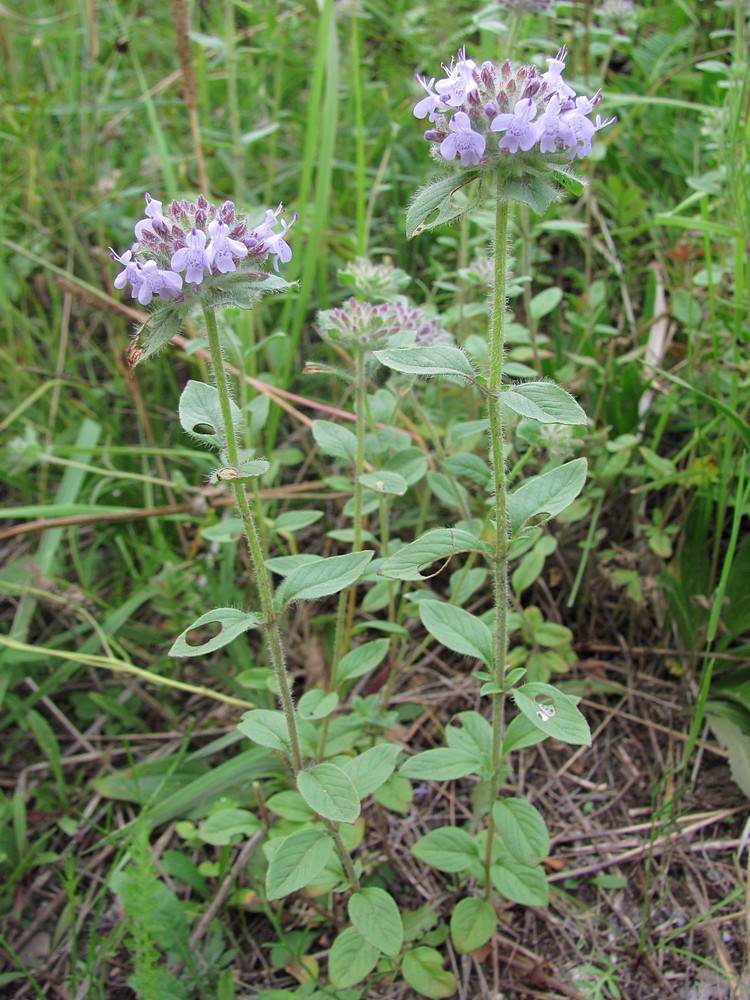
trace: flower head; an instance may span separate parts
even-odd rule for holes
[[[514,68],[507,60],[501,64],[485,62],[480,67],[461,49],[449,66],[444,66],[446,77],[437,81],[416,77],[427,94],[415,104],[414,113],[417,118],[428,117],[432,126],[424,133],[426,141],[435,144],[434,152],[448,162],[460,159],[460,167],[485,170],[507,170],[510,176],[519,171],[513,161],[539,166],[545,163],[563,166],[567,160],[591,153],[591,140],[597,131],[613,122],[614,118],[592,121],[592,111],[601,99],[600,92],[591,97],[576,94],[574,89],[563,77],[568,50],[563,46],[553,58],[547,58],[548,69],[540,74],[534,65]]]

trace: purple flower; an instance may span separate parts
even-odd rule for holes
[[[115,288],[122,289],[129,281],[132,289],[132,297],[136,297],[138,290],[143,282],[142,271],[138,262],[132,259],[132,251],[127,249],[120,257],[110,247],[110,252],[114,260],[123,265],[124,269],[115,278],[113,283]]]
[[[243,243],[229,237],[229,227],[225,222],[214,220],[208,224],[208,230],[211,240],[206,250],[205,255],[210,265],[215,265],[220,272],[225,273],[236,270],[236,265],[233,257],[245,257],[248,253],[248,249]]]
[[[294,213],[292,220],[289,224],[284,219],[279,220],[282,227],[281,233],[275,233],[273,230],[283,209],[282,203],[275,211],[270,209],[266,211],[266,221],[256,228],[252,235],[259,241],[263,242],[268,253],[276,255],[274,262],[274,269],[278,272],[279,260],[286,264],[291,260],[292,250],[283,238],[288,230],[297,221],[298,215]]]
[[[517,152],[519,148],[524,151],[529,151],[539,138],[540,132],[538,124],[533,121],[537,111],[537,106],[531,98],[525,98],[515,104],[513,113],[506,113],[498,115],[492,122],[490,127],[492,131],[506,131],[505,135],[499,142],[499,148],[507,150],[512,153]]]
[[[137,298],[141,305],[149,304],[154,293],[164,300],[172,300],[182,291],[182,278],[177,274],[159,268],[155,260],[148,260],[141,269],[142,283],[139,288]]]
[[[460,111],[454,114],[449,124],[450,134],[440,143],[440,152],[444,159],[451,160],[460,155],[462,165],[467,166],[478,163],[485,150],[486,142],[484,136],[472,130],[470,119],[465,112]]]
[[[566,143],[566,147],[571,147],[570,158],[583,158],[591,152],[591,141],[596,131],[596,126],[588,116],[600,99],[600,94],[596,94],[592,99],[583,95],[576,98],[575,108],[564,112],[561,116],[562,122],[569,128],[572,135],[572,141]]]
[[[571,126],[561,119],[560,112],[560,100],[557,94],[553,94],[545,110],[535,123],[539,134],[540,152],[555,152],[558,147],[558,141],[562,142],[563,147],[568,147],[574,144],[575,139]]]
[[[417,75],[416,79],[427,92],[427,96],[421,99],[414,107],[414,116],[421,119],[428,115],[430,121],[435,122],[439,113],[447,110],[447,108],[438,95],[433,92],[435,81],[433,77],[428,84],[425,79]]]
[[[434,88],[448,106],[458,108],[462,106],[468,95],[478,88],[474,76],[476,65],[473,60],[467,60],[465,56],[465,49],[459,49],[456,63],[449,68],[443,67],[449,75],[448,77],[437,82]]]
[[[197,285],[202,282],[205,271],[210,271],[211,261],[205,249],[207,236],[202,230],[193,228],[191,232],[185,236],[187,246],[177,250],[172,256],[170,263],[172,271],[177,272],[186,270],[186,281]]]
[[[154,232],[153,222],[163,222],[162,206],[162,202],[152,199],[149,193],[145,193],[146,206],[145,211],[147,218],[139,221],[136,225],[134,231],[137,240],[141,240],[144,229]]]
[[[556,57],[547,59],[549,70],[542,75],[542,80],[546,83],[549,90],[555,90],[561,99],[571,98],[575,96],[575,91],[563,80],[561,75],[562,71],[565,67],[565,59],[567,55],[567,50],[564,45],[559,51]]]

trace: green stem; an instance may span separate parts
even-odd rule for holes
[[[295,776],[302,768],[302,758],[290,682],[286,667],[278,620],[273,605],[273,586],[264,561],[263,552],[257,528],[243,484],[236,482],[233,486],[245,534],[258,589],[264,623],[263,632],[269,661],[277,680],[280,699],[286,721],[290,746],[290,760]],[[209,307],[204,307],[210,353],[216,386],[218,392],[225,434],[227,455],[230,467],[239,469],[239,453],[235,428],[232,417],[228,378],[224,365],[215,314]]]
[[[495,525],[494,554],[492,565],[493,588],[496,608],[496,624],[493,641],[494,680],[497,690],[492,696],[492,750],[490,788],[490,804],[485,858],[486,880],[486,893],[489,898],[491,887],[490,874],[494,833],[493,805],[498,793],[504,729],[505,678],[508,641],[507,621],[508,609],[508,529],[503,417],[500,399],[502,383],[505,340],[507,285],[509,205],[502,197],[501,182],[498,178],[495,229],[495,260],[492,299],[492,317],[489,332],[488,377],[488,413],[490,425],[490,445],[493,479]]]

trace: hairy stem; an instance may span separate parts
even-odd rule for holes
[[[507,494],[504,449],[504,430],[500,395],[502,384],[506,318],[509,204],[502,197],[501,183],[498,179],[495,227],[495,253],[487,376],[488,384],[488,412],[490,427],[490,446],[493,480],[495,526],[494,553],[491,566],[496,610],[496,624],[493,640],[493,663],[495,691],[492,695],[492,751],[488,826],[485,858],[486,880],[486,895],[490,896],[491,886],[490,874],[494,833],[493,805],[498,793],[504,729],[505,680],[508,639],[507,623],[508,609],[508,535]]]
[[[241,518],[258,589],[264,623],[263,632],[268,658],[277,680],[281,705],[285,716],[290,746],[290,760],[295,776],[303,767],[296,718],[277,617],[273,605],[273,586],[264,561],[262,545],[244,486],[241,482],[232,483]],[[215,314],[212,309],[205,307],[204,312],[207,328],[209,347],[216,386],[219,396],[226,441],[227,456],[230,466],[239,471],[239,455],[236,432],[232,418],[228,377],[224,365]]]

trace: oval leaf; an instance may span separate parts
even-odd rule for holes
[[[560,386],[550,382],[529,382],[510,386],[502,390],[499,396],[501,403],[514,412],[542,423],[552,423],[574,425],[587,425],[587,417],[584,411],[570,394]]]
[[[548,684],[536,682],[523,685],[513,692],[514,701],[521,712],[536,728],[551,737],[572,745],[591,745],[591,736],[588,724],[572,699]]]
[[[324,763],[316,765],[309,770],[303,770],[297,776],[297,788],[308,806],[321,816],[329,820],[353,823],[360,814],[360,802],[354,784],[344,771],[334,764]]]
[[[445,826],[431,831],[414,844],[410,852],[421,861],[441,871],[451,873],[469,870],[481,860],[478,846],[476,840],[462,828]]]
[[[290,750],[286,720],[283,712],[270,710],[257,709],[245,713],[236,727],[241,733],[258,745],[279,751],[289,756]]]
[[[525,521],[539,514],[547,514],[547,519],[558,515],[576,499],[585,484],[587,463],[585,458],[579,458],[527,481],[508,497],[508,513],[512,531],[515,534]]]
[[[462,529],[440,528],[427,532],[420,538],[404,546],[382,563],[378,571],[379,575],[392,579],[412,581],[423,580],[428,578],[419,571],[438,559],[446,560],[454,554],[469,551],[488,551],[488,546],[471,533]]]
[[[506,798],[495,802],[493,806],[493,817],[497,833],[507,849],[522,865],[534,865],[547,858],[550,847],[549,835],[543,817],[533,805],[525,800],[517,798]]]
[[[394,898],[383,889],[375,887],[367,887],[353,894],[348,902],[348,912],[354,927],[368,943],[394,959],[400,952],[403,942],[403,929],[400,912]]]
[[[218,391],[215,386],[189,379],[180,397],[178,412],[181,425],[186,432],[196,439],[205,443],[218,444],[222,443],[225,437],[224,424]],[[230,400],[231,418],[235,428],[239,428],[242,419],[239,407]]]
[[[419,606],[419,612],[422,622],[432,636],[449,649],[460,654],[478,659],[491,668],[493,660],[492,636],[488,627],[478,618],[461,608],[438,601],[423,601]]]
[[[359,579],[375,553],[371,549],[365,551],[320,559],[292,570],[278,588],[274,600],[275,607],[280,608],[294,601],[305,600],[315,600],[341,591]]]
[[[328,972],[332,985],[338,990],[345,989],[354,985],[366,977],[376,965],[381,954],[380,950],[366,941],[355,927],[348,927],[337,936],[330,950],[328,960]]]
[[[422,996],[426,997],[430,1000],[440,1000],[453,996],[457,990],[457,984],[454,974],[443,968],[443,959],[439,952],[432,948],[421,946],[410,950],[405,953],[402,965],[402,973],[407,983]]]
[[[409,488],[405,478],[398,473],[385,470],[375,472],[367,473],[360,476],[359,481],[361,485],[378,493],[403,496]]]
[[[333,843],[327,831],[306,828],[294,832],[278,846],[269,864],[266,877],[266,891],[269,900],[281,898],[310,884],[326,865],[333,852]]]
[[[312,424],[313,437],[323,453],[332,457],[339,458],[351,464],[355,463],[356,449],[356,437],[353,432],[330,421],[322,420],[315,420]]]
[[[459,348],[443,345],[436,345],[428,347],[409,347],[375,351],[374,356],[385,366],[398,372],[420,376],[460,376],[474,382],[476,378],[474,370],[467,356]]]
[[[422,752],[408,759],[400,768],[400,773],[406,777],[417,780],[433,780],[440,781],[457,779],[471,774],[482,775],[487,763],[481,756],[470,753],[463,749],[455,750],[449,747],[440,747]]]
[[[450,924],[451,938],[456,951],[462,954],[467,954],[483,946],[493,935],[498,920],[494,908],[486,899],[478,898],[467,898],[459,901],[452,913]]]
[[[401,748],[395,744],[383,743],[375,746],[345,763],[343,769],[348,777],[352,782],[361,800],[374,792],[389,779],[395,768],[396,759],[401,752]]]
[[[261,626],[262,620],[260,615],[253,613],[247,613],[231,608],[219,608],[208,612],[201,616],[178,636],[167,655],[174,657],[188,657],[208,654],[226,645],[243,632]],[[219,624],[222,630],[215,636],[197,645],[188,642],[188,633],[209,624]]]
[[[365,643],[351,650],[340,660],[337,674],[338,682],[350,681],[365,675],[379,665],[387,654],[390,642],[386,637]]]
[[[470,210],[476,199],[468,199],[462,203],[458,203],[453,200],[453,195],[479,176],[477,171],[463,171],[438,178],[419,190],[407,210],[406,217],[406,233],[410,239],[422,232],[454,220]]]
[[[526,866],[521,864],[508,853],[499,859],[491,866],[490,875],[492,884],[504,897],[514,902],[528,906],[548,906],[549,886],[543,869],[538,866]]]

